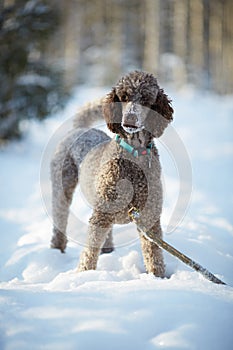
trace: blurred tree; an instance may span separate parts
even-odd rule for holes
[[[146,70],[158,73],[159,57],[159,44],[160,30],[159,11],[160,9],[158,1],[146,0],[144,2],[145,10],[144,8],[145,14],[145,29],[144,27],[145,36],[144,53],[143,68]]]
[[[53,67],[46,65],[43,59],[43,51],[45,50],[47,41],[50,35],[58,25],[58,15],[49,5],[49,1],[43,0],[17,0],[13,1],[5,1],[0,8],[0,74],[1,87],[0,92],[0,141],[20,137],[22,132],[21,127],[22,121],[31,118],[43,119],[51,112],[58,108],[62,103],[64,94],[62,90],[61,78],[61,74]]]

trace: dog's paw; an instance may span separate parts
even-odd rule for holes
[[[101,250],[101,254],[106,254],[110,253],[114,251],[114,248],[112,247],[103,247]]]
[[[65,253],[66,246],[68,241],[65,235],[59,231],[56,230],[56,232],[54,232],[53,237],[52,236],[50,247],[53,249],[58,249],[62,252],[60,253]]]

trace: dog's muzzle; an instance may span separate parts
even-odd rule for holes
[[[127,120],[121,124],[123,128],[126,132],[132,134],[130,133],[135,133],[140,131],[144,129],[144,126],[139,124],[140,123],[133,123],[132,120]]]
[[[142,107],[139,105],[129,102],[123,107],[123,111],[122,126],[126,132],[130,133],[134,133],[139,131],[143,129],[144,127],[142,121]]]

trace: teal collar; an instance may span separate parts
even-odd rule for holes
[[[117,134],[115,138],[116,142],[124,149],[128,152],[132,154],[135,158],[136,157],[143,155],[149,155],[151,154],[152,146],[153,148],[153,143],[150,143],[148,147],[147,148],[145,147],[135,148],[130,145],[121,138],[120,135]]]

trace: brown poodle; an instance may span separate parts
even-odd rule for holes
[[[73,193],[79,180],[82,191],[93,208],[93,212],[89,222],[87,245],[81,255],[78,270],[83,271],[91,269],[96,269],[98,257],[101,251],[105,253],[113,250],[112,228],[114,224],[125,224],[130,222],[128,210],[135,206],[141,213],[141,221],[144,227],[160,237],[162,236],[160,221],[162,206],[161,168],[158,153],[153,139],[161,136],[164,130],[173,118],[173,109],[167,96],[159,86],[155,77],[151,74],[135,71],[123,76],[109,94],[97,104],[91,104],[79,112],[74,121],[74,128],[60,144],[51,163],[51,173],[53,192],[53,199],[52,197],[54,228],[51,247],[59,249],[64,252],[67,243],[66,230],[68,215]],[[160,277],[164,277],[165,269],[162,251],[158,246],[141,236],[141,245],[146,271]],[[105,119],[108,129],[116,135],[111,139],[102,131],[88,127],[101,118]]]

